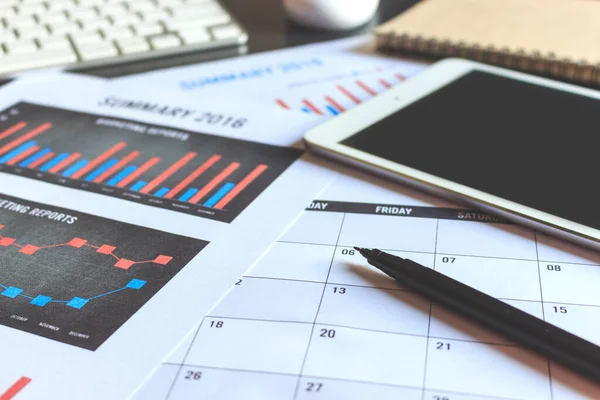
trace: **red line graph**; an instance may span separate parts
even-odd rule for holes
[[[24,376],[19,379],[10,387],[3,393],[0,396],[0,400],[9,400],[11,399],[21,391],[32,379]]]
[[[110,256],[118,261],[113,265],[118,268],[128,270],[132,265],[151,263],[162,265],[166,265],[171,261],[173,257],[164,255],[159,255],[155,258],[150,260],[135,261],[120,257],[115,254],[116,246],[112,246],[107,244],[103,244],[99,246],[91,244],[85,239],[75,237],[68,242],[55,244],[44,245],[22,244],[16,243],[18,239],[0,235],[0,247],[14,247],[19,248],[19,253],[28,255],[32,255],[41,250],[59,247],[64,247],[81,248],[85,247],[95,249],[96,253]],[[4,228],[4,225],[0,224],[0,230]]]

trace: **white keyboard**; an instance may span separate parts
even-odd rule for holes
[[[242,44],[247,41],[247,35],[220,4],[212,0],[0,0],[0,75],[36,68],[79,65],[83,67],[106,64],[210,48]]]

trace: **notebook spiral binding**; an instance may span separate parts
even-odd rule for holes
[[[600,86],[600,64],[592,65],[583,60],[577,62],[567,58],[559,59],[554,53],[543,54],[539,52],[528,53],[521,49],[514,51],[508,48],[494,48],[493,46],[483,47],[476,45],[470,45],[464,42],[454,42],[447,40],[428,39],[420,36],[398,35],[391,33],[377,34],[377,48],[383,51],[387,50],[402,51],[417,55],[425,55],[436,58],[449,57],[456,57],[470,59],[481,62],[540,75],[596,86]]]

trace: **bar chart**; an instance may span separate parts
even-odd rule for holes
[[[357,71],[353,74],[331,77],[318,82],[299,83],[285,92],[279,97],[275,97],[275,104],[282,108],[289,110],[300,110],[310,114],[333,117],[403,82],[419,70],[418,68],[391,68],[375,68],[364,71]]]
[[[275,146],[158,126],[147,125],[139,122],[70,111],[26,103],[19,103],[0,113],[6,117],[0,122],[0,171],[6,172],[65,186],[89,191],[229,223],[302,154],[300,150]]]
[[[94,351],[202,250],[209,243],[201,240],[180,236],[16,198],[0,194],[0,324],[58,341]]]

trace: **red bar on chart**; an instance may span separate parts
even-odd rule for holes
[[[355,104],[359,104],[361,103],[360,99],[359,99],[345,88],[343,86],[339,85],[336,87],[345,95],[352,100]]]
[[[147,194],[167,179],[184,166],[198,154],[194,152],[190,152],[176,162],[142,188],[139,192],[142,193]]]
[[[325,96],[325,99],[330,103],[337,109],[341,112],[345,111],[345,108],[338,103],[338,102],[331,97],[329,96]]]
[[[228,176],[236,170],[240,165],[239,163],[233,162],[222,171],[209,182],[194,195],[188,202],[196,204],[199,201],[212,190]]]
[[[3,393],[0,396],[0,400],[10,400],[14,398],[25,386],[31,382],[31,378],[29,378],[24,376],[19,379],[9,388]]]
[[[78,179],[93,169],[113,155],[119,151],[125,148],[127,144],[124,142],[119,142],[109,149],[94,159],[82,168],[77,171],[71,175],[71,178]]]
[[[179,193],[186,187],[190,184],[198,177],[211,167],[217,162],[221,159],[221,155],[213,155],[199,167],[190,174],[174,187],[166,194],[165,194],[164,198],[171,199]]]
[[[8,143],[0,148],[0,155],[5,153],[14,148],[20,145],[36,136],[42,133],[53,126],[51,123],[45,123],[35,128],[24,135]]]
[[[81,153],[73,153],[53,167],[48,170],[48,172],[52,173],[56,173],[60,171],[73,162],[81,157]]]
[[[98,183],[103,181],[114,173],[122,168],[140,155],[140,152],[136,151],[133,151],[121,160],[116,164],[94,179],[93,182]]]
[[[258,166],[238,183],[233,189],[218,202],[217,202],[213,208],[218,209],[222,209],[230,202],[243,190],[249,185],[269,167],[266,165],[262,164]]]
[[[160,162],[160,158],[154,157],[147,161],[134,171],[126,177],[119,182],[116,186],[122,188],[126,186],[145,172],[147,171],[155,165]]]
[[[368,86],[363,82],[362,81],[357,79],[355,82],[356,84],[368,93],[373,96],[375,96],[377,93]]]
[[[383,79],[379,79],[379,83],[383,84],[381,85],[383,86],[387,89],[391,88],[392,86],[391,84],[384,79],[382,78]]]
[[[323,115],[323,112],[316,107],[316,106],[306,99],[303,99],[302,102],[304,104],[312,111],[319,115]]]
[[[13,165],[29,156],[39,150],[39,146],[34,146],[22,152],[21,154],[17,155],[6,162],[6,164],[11,165]]]
[[[50,152],[35,161],[31,162],[27,167],[31,169],[36,168],[47,161],[55,156],[55,154],[54,152]]]
[[[26,123],[23,121],[12,126],[1,132],[0,133],[0,140],[1,140],[7,137],[26,126]]]
[[[396,73],[395,76],[397,78],[401,81],[405,81],[407,78],[403,75],[399,73]]]
[[[276,99],[276,103],[285,109],[291,110],[289,109],[291,109],[289,105],[282,100],[280,99]]]

